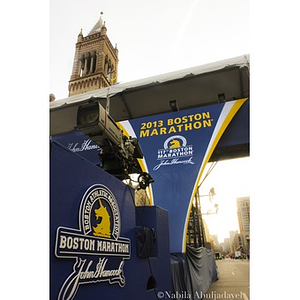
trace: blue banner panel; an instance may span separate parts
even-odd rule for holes
[[[50,300],[62,300],[73,299],[77,300],[122,299],[149,299],[153,300],[157,298],[158,291],[171,289],[171,278],[169,250],[169,244],[160,237],[160,247],[155,258],[143,259],[138,258],[136,251],[136,219],[143,225],[147,225],[142,214],[137,218],[134,202],[134,191],[128,186],[82,157],[72,152],[56,142],[51,142],[50,185]],[[163,215],[153,226],[160,232],[160,225],[168,229],[167,215]],[[147,289],[149,278],[155,278],[156,284],[155,288]]]
[[[141,162],[143,169],[150,173],[154,180],[149,191],[153,204],[163,207],[169,211],[170,236],[170,246],[171,252],[185,252],[186,228],[191,202],[197,190],[197,186],[205,166],[224,131],[235,114],[241,106],[247,99],[243,99],[224,103],[168,113],[120,122],[123,129],[130,135],[138,138],[144,155],[144,160]]]

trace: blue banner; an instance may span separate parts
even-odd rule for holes
[[[116,178],[60,144],[52,141],[50,149],[50,236],[49,244],[50,250],[50,300],[87,299],[91,300],[140,299],[157,299],[157,291],[171,291],[171,281],[170,258],[168,231],[168,214],[165,210],[154,207],[136,209],[134,203],[134,193],[133,189]],[[137,252],[137,246],[136,226],[143,226],[153,228],[156,235],[156,243],[152,256],[147,259],[141,259]],[[147,282],[151,276],[156,277],[155,289],[146,289]]]
[[[186,230],[192,201],[197,190],[200,178],[207,163],[224,131],[238,110],[247,99],[242,99],[224,103],[157,115],[151,116],[120,122],[120,126],[128,135],[138,138],[144,155],[144,159],[140,163],[143,169],[149,173],[155,181],[148,190],[152,204],[165,208],[169,211],[170,238],[170,248],[171,252],[185,252],[186,242]]]

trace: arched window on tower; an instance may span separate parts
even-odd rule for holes
[[[84,55],[82,55],[80,61],[80,74],[79,74],[81,78],[83,75],[85,63],[85,60]]]
[[[94,51],[91,56],[92,57],[91,62],[91,73],[94,73],[96,70],[96,66],[97,56],[95,51]]]
[[[82,76],[85,76],[88,72],[88,55],[86,52],[83,56],[83,69]]]
[[[91,54],[89,53],[87,53],[87,57],[86,58],[87,62],[86,69],[86,74],[89,74],[90,73],[91,59]]]
[[[108,74],[108,57],[106,54],[105,58],[104,67],[104,75],[107,76]]]
[[[111,60],[109,60],[108,63],[108,69],[107,78],[110,83],[112,69],[111,64]]]

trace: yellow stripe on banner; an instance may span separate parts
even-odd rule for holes
[[[188,212],[186,216],[184,236],[183,239],[183,243],[182,247],[184,254],[186,251],[186,242],[187,236],[188,220],[191,212],[192,206],[192,202],[196,195],[198,188],[199,183],[205,168],[216,146],[223,134],[229,124],[237,112],[240,108],[248,99],[249,98],[245,98],[243,99],[235,100],[235,102],[227,114],[223,122],[215,136],[213,140],[211,140],[211,141],[204,157],[204,159],[200,168],[193,191],[192,196],[190,200]],[[226,105],[230,105],[233,103],[231,102],[226,102],[223,108],[219,118],[220,118],[223,112],[226,107]],[[212,137],[213,138],[215,131],[214,131]],[[217,127],[215,130],[218,130]]]
[[[137,159],[140,166],[143,172],[147,172],[148,174],[148,171],[143,160],[144,159]],[[148,186],[147,189],[147,194],[149,195],[150,201],[150,205],[153,206],[153,198],[152,191],[150,186]],[[130,136],[126,129],[125,128],[120,122],[116,122],[125,136],[128,137]]]
[[[116,122],[116,123],[120,128],[123,133],[126,137],[129,137],[129,135],[127,131],[123,125],[119,122]]]

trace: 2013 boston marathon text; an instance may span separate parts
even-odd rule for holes
[[[174,118],[170,118],[166,120],[158,120],[146,122],[141,123],[141,126],[139,136],[141,138],[170,134],[183,132],[193,130],[197,130],[208,127],[212,126],[213,119],[210,116],[210,112],[205,112],[199,113]]]

